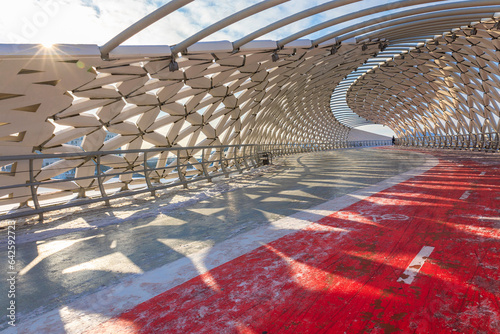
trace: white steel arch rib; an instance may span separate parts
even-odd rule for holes
[[[345,0],[331,1],[281,18],[234,41],[207,41],[203,39],[237,21],[286,2],[282,0],[264,1],[232,14],[173,46],[120,46],[123,42],[149,25],[192,1],[176,0],[170,2],[103,45],[57,45],[51,50],[38,45],[0,45],[0,155],[8,158],[1,162],[0,185],[0,205],[31,206],[34,190],[41,201],[61,200],[73,194],[83,197],[99,189],[95,179],[85,178],[94,175],[96,161],[88,157],[75,157],[43,161],[16,160],[15,156],[36,153],[73,153],[130,149],[253,144],[315,144],[346,140],[350,128],[371,122],[387,125],[395,131],[403,144],[499,150],[500,73],[498,67],[500,53],[499,6],[496,1],[442,1],[420,0],[402,1],[370,7],[358,12],[331,18],[278,40],[254,40],[259,37],[314,15],[357,2]],[[161,182],[173,176],[177,163],[194,163],[201,150],[194,150],[185,154],[158,153],[156,165],[168,168],[150,173],[151,182]],[[105,154],[100,162],[112,172],[140,171],[144,163],[144,155],[136,153]],[[124,189],[143,186],[146,181],[130,173],[114,178],[104,176],[105,189]],[[28,181],[44,182],[57,179],[67,171],[81,179],[47,185],[44,191],[27,187],[7,188]],[[237,168],[218,164],[218,154],[243,154],[233,147],[226,152],[206,153],[212,171],[222,168]],[[186,176],[204,172],[195,168],[181,171]],[[312,33],[315,39],[297,39]]]

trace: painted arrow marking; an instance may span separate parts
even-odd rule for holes
[[[407,284],[411,284],[420,270],[423,265],[434,249],[434,247],[428,246],[424,246],[417,255],[412,261],[401,276],[398,278],[397,282],[402,282]]]

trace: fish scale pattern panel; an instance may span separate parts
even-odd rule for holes
[[[397,132],[399,137],[406,140],[425,137],[429,144],[436,145],[435,141],[446,136],[454,139],[453,146],[471,144],[458,142],[470,136],[490,136],[491,142],[483,145],[498,145],[500,101],[500,28],[500,22],[494,19],[488,19],[476,24],[446,33],[408,52],[400,55],[367,73],[356,81],[347,93],[348,104],[356,113],[375,122],[388,125]]]
[[[0,86],[0,112],[2,116],[0,143],[2,155],[13,155],[38,153],[71,153],[155,148],[253,144],[304,143],[322,143],[345,139],[349,129],[338,122],[330,112],[329,97],[334,88],[343,78],[377,51],[378,43],[374,42],[364,46],[345,43],[336,54],[331,54],[331,44],[315,48],[285,48],[278,51],[266,49],[243,50],[236,53],[216,50],[199,53],[189,53],[176,60],[179,70],[171,71],[171,57],[148,58],[125,58],[105,61],[96,56],[74,57],[70,56],[17,58],[1,59],[0,68],[6,79]],[[55,180],[65,173],[72,172],[76,178],[90,178],[44,185],[44,193],[39,194],[39,200],[52,200],[72,194],[84,197],[97,189],[95,156],[65,158],[47,162],[34,159],[33,176],[36,182]],[[105,188],[126,190],[131,186],[145,185],[145,180],[139,176],[144,168],[143,153],[116,153],[101,156],[100,164],[107,168],[106,173],[123,173],[117,177],[104,177]],[[195,157],[201,150],[184,150],[178,157],[172,152],[156,153],[156,167],[167,167],[151,174],[154,182],[177,177],[176,164],[197,163]],[[30,180],[28,161],[3,161],[0,183],[4,185],[22,184]],[[0,190],[0,204],[31,205],[32,193],[29,187]],[[205,160],[213,162],[210,166],[212,172],[224,168],[217,163],[221,153],[204,150]],[[194,166],[194,170],[183,169],[184,177],[204,173],[200,166]],[[221,154],[229,155],[242,154],[235,147]]]

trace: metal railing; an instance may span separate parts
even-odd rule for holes
[[[274,157],[298,153],[360,147],[390,145],[390,141],[339,141],[328,143],[300,144],[267,144],[185,147],[160,148],[52,154],[38,154],[0,157],[0,166],[4,169],[0,173],[0,200],[0,219],[11,219],[38,214],[41,221],[45,212],[100,202],[110,205],[110,200],[149,192],[154,197],[159,190],[177,186],[186,186],[190,183],[222,176],[228,177],[230,173],[237,172],[262,165],[261,157],[263,152]]]
[[[433,136],[409,137],[404,137],[396,139],[396,145],[403,146],[410,146],[428,148],[457,149],[460,150],[471,150],[489,152],[498,152],[500,149],[500,134],[496,132],[491,133],[477,134],[455,135]]]

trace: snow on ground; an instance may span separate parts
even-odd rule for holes
[[[14,220],[17,232],[16,236],[17,244],[21,243],[44,239],[78,231],[97,228],[109,225],[122,223],[128,220],[166,215],[170,212],[222,194],[242,188],[261,186],[268,183],[267,179],[261,178],[264,174],[274,173],[285,164],[285,157],[273,158],[273,165],[263,166],[246,170],[241,174],[232,173],[228,179],[223,176],[213,178],[212,182],[202,181],[191,183],[188,189],[178,186],[156,191],[156,198],[152,197],[150,193],[146,193],[110,200],[111,207],[108,207],[102,202],[57,210],[45,213],[43,222],[39,222],[37,215],[9,220],[0,221],[0,235],[6,234],[6,226]],[[0,244],[5,243],[8,238],[0,238]]]

